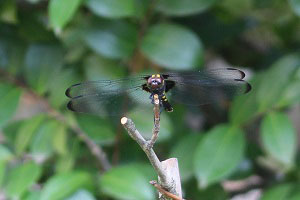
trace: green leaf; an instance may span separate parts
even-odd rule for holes
[[[299,91],[300,85],[300,81],[298,80],[299,81],[294,81],[289,84],[281,97],[281,98],[278,103],[278,107],[285,107],[291,105],[295,103],[299,103],[300,101],[300,89]]]
[[[263,194],[261,198],[261,200],[275,200],[273,199],[280,200],[286,200],[290,199],[288,198],[290,193],[293,188],[293,185],[291,184],[282,184],[277,186],[276,186],[269,189],[265,192]]]
[[[104,174],[100,179],[100,184],[102,192],[116,199],[125,200],[151,200],[155,199],[155,195],[153,189],[149,183],[149,179],[142,172],[142,171],[132,165],[122,166],[113,168]]]
[[[42,191],[40,200],[58,200],[63,199],[69,196],[79,189],[86,189],[91,190],[93,187],[93,181],[91,175],[85,172],[73,171],[69,172],[52,176],[47,182]]]
[[[5,178],[6,172],[6,165],[7,165],[6,161],[0,160],[0,188],[2,188],[2,185]],[[1,149],[0,151],[1,153]]]
[[[21,124],[21,127],[20,127],[16,136],[16,139],[14,140],[15,144],[15,150],[17,155],[21,155],[26,149],[32,137],[38,128],[45,118],[45,116],[41,115],[39,115],[25,121]]]
[[[179,140],[171,151],[169,158],[170,157],[174,157],[178,159],[178,161],[180,172],[181,181],[183,181],[183,182],[187,180],[193,176],[193,170],[194,152],[201,138],[202,138],[200,134],[195,134],[193,135],[188,135],[183,138]]]
[[[87,29],[85,34],[84,39],[88,46],[96,52],[106,57],[114,59],[128,58],[132,55],[136,45],[137,35],[137,28],[133,25],[124,21],[118,21],[102,21],[95,24],[91,27]]]
[[[300,16],[300,0],[289,0],[289,2],[290,6],[296,15]]]
[[[245,145],[245,141],[242,130],[236,127],[231,127],[227,125],[220,125],[209,131],[201,141],[195,151],[194,162],[194,167],[195,173],[199,183],[200,188],[206,187],[212,184],[225,178],[232,173],[241,161],[243,157]]]
[[[53,148],[58,154],[62,155],[66,155],[68,153],[68,149],[67,145],[68,139],[67,131],[65,125],[61,124],[56,128],[56,129],[54,133],[53,138],[52,144]]]
[[[21,198],[25,191],[29,189],[31,185],[37,181],[41,174],[42,170],[40,166],[32,162],[22,164],[18,166],[10,171],[7,178],[8,182],[5,188],[6,193],[9,197],[14,198]]]
[[[0,111],[1,109],[0,116],[0,128],[4,126],[13,116],[14,115],[18,105],[21,94],[21,90],[13,86],[1,83],[0,84],[0,97],[1,95],[0,102]]]
[[[226,1],[220,1],[219,5],[218,3],[218,8],[221,7],[221,9],[227,10],[224,12],[227,12],[236,17],[240,17],[239,18],[248,16],[253,9],[254,5],[252,5],[257,3],[251,0],[242,0],[244,1],[236,0],[228,0]]]
[[[68,154],[60,156],[57,160],[56,164],[55,169],[57,173],[62,173],[66,172],[71,171],[75,164],[76,164],[75,161],[76,161],[73,154],[69,153]]]
[[[50,156],[51,153],[53,153],[53,140],[55,133],[58,129],[59,125],[57,121],[51,120],[49,120],[41,125],[37,131],[37,132],[31,143],[30,149],[33,155],[38,156],[46,157]]]
[[[199,38],[191,31],[179,25],[173,24],[168,24],[164,23],[162,24],[158,24],[151,27],[145,36],[142,42],[142,52],[152,61],[169,69],[176,70],[184,70],[194,68],[202,64],[203,57],[203,53],[202,44]]]
[[[96,199],[89,191],[85,190],[80,190],[78,191],[70,197],[65,200],[96,200]]]
[[[8,161],[13,158],[13,155],[10,150],[3,145],[0,144],[0,162],[5,161],[3,162]]]
[[[87,57],[84,61],[86,75],[88,80],[99,80],[104,79],[102,80],[111,79],[116,79],[121,78],[125,76],[125,66],[120,65],[120,62],[115,60],[108,59],[97,55],[92,55]]]
[[[294,77],[287,86],[284,91],[280,98],[280,100],[278,100],[277,107],[283,107],[296,103],[300,102],[300,89],[299,91],[300,85],[300,66],[299,68],[297,71],[297,72]]]
[[[110,144],[114,141],[115,135],[111,126],[110,125],[109,121],[107,119],[103,119],[96,116],[90,115],[81,114],[77,116],[77,120],[79,125],[83,131],[85,131],[88,136],[96,142],[100,144]]]
[[[300,199],[300,195],[299,188],[297,188],[298,190],[291,192],[289,199],[290,200],[299,200]]]
[[[167,15],[180,16],[188,15],[203,12],[217,2],[217,0],[159,0],[156,6],[156,10],[157,10]]]
[[[19,129],[23,123],[25,121],[21,120],[12,120],[11,122],[6,125],[3,129],[3,131],[5,138],[6,143],[10,145],[13,144],[14,144],[16,137],[17,133]]]
[[[45,92],[49,89],[49,85],[58,74],[60,74],[60,70],[62,66],[63,62],[63,53],[61,48],[55,45],[33,44],[28,48],[25,59],[25,75],[28,82],[30,86],[36,90],[40,94]]]
[[[257,99],[259,106],[259,111],[263,112],[271,108],[279,101],[281,96],[292,79],[292,75],[293,76],[300,65],[300,58],[298,54],[292,54],[282,58],[272,65],[270,69],[265,73],[264,72],[264,77],[260,83],[259,87],[257,89]]]
[[[276,112],[269,113],[263,120],[261,125],[262,137],[262,141],[265,149],[272,157],[286,165],[289,166],[293,164],[295,160],[295,155],[297,148],[296,131],[288,117],[284,113]]]
[[[72,18],[79,7],[81,3],[81,0],[50,0],[49,7],[49,14],[50,22],[53,27],[58,30],[61,30],[66,24],[72,20]]]
[[[17,22],[17,6],[15,1],[6,0],[2,0],[2,2],[0,4],[0,20],[5,22],[8,23],[16,24]]]
[[[40,196],[41,192],[39,190],[37,191],[30,191],[26,196],[25,198],[24,196],[24,200],[40,200]]]
[[[111,18],[117,18],[135,16],[137,11],[135,0],[100,0],[102,1],[96,0],[87,0],[87,5],[94,14],[104,17]]]
[[[255,76],[250,82],[252,89],[249,93],[242,95],[239,96],[235,98],[229,112],[230,121],[234,124],[237,125],[241,125],[248,122],[248,121],[252,119],[257,115],[259,114],[257,98],[257,89],[263,77],[262,74],[256,74]]]
[[[13,35],[8,35],[10,36],[4,36],[4,38],[0,38],[0,68],[4,68],[7,71],[12,74],[14,74],[22,68],[24,64],[23,61],[25,52],[25,48],[24,41],[20,39]]]
[[[21,41],[25,42],[24,47],[26,44],[26,48],[32,43],[42,41],[40,42],[50,43],[55,41],[55,37],[52,31],[49,27],[49,21],[45,21],[41,20],[36,16],[41,16],[42,12],[29,12],[25,14],[26,18],[22,13],[22,12],[17,13],[20,15],[21,22],[18,26],[18,34],[20,38]],[[24,60],[22,58],[21,62],[23,68],[24,65]],[[46,20],[46,13],[44,13],[43,14]],[[46,10],[44,9],[43,8],[43,12]],[[23,55],[25,55],[24,52]]]
[[[48,98],[51,104],[52,105],[58,108],[62,105],[64,105],[65,107],[67,99],[65,95],[63,95],[66,89],[66,88],[75,83],[72,81],[76,80],[77,76],[77,74],[75,74],[73,70],[62,70],[58,73],[57,73],[52,77],[47,86],[48,88],[49,94],[49,98]]]

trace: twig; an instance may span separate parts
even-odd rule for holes
[[[60,121],[65,124],[67,124],[74,133],[86,144],[93,155],[95,156],[101,167],[104,171],[108,170],[111,166],[110,163],[107,158],[105,153],[101,147],[97,145],[94,141],[89,138],[85,132],[81,130],[79,126],[70,123],[65,117],[65,116],[53,108],[51,106],[49,102],[44,98],[35,93],[34,91],[23,83],[16,79],[15,77],[3,70],[0,70],[0,75],[3,75],[8,81],[24,90],[35,99],[43,104],[48,114],[54,118],[58,121]]]
[[[121,123],[127,131],[131,138],[135,140],[143,150],[147,156],[150,162],[154,168],[161,180],[163,186],[165,187],[170,185],[170,182],[163,169],[161,163],[152,148],[150,149],[148,148],[149,144],[143,137],[136,128],[135,125],[131,119],[124,117],[121,119]]]
[[[63,123],[68,125],[73,132],[86,144],[92,154],[95,156],[104,172],[111,168],[111,165],[106,156],[106,154],[101,147],[97,145],[94,141],[90,139],[84,131],[76,124],[70,124],[63,115],[51,107],[48,101],[45,99],[41,97],[40,96],[40,100],[44,103],[50,116],[54,117],[57,120],[63,122]]]
[[[51,115],[58,120],[62,121],[63,123],[68,124],[71,130],[86,144],[93,155],[95,156],[104,172],[111,168],[111,165],[107,158],[106,154],[101,147],[97,145],[94,141],[90,139],[84,131],[82,131],[80,127],[76,124],[69,124],[65,118],[62,114],[54,110],[49,110],[49,114]]]
[[[169,159],[165,161],[161,162],[159,160],[153,149],[154,148],[148,148],[150,143],[146,141],[136,128],[132,120],[125,117],[121,118],[121,123],[127,131],[131,138],[135,140],[146,154],[151,164],[155,170],[159,177],[159,179],[160,183],[165,190],[173,192],[175,194],[179,194],[181,197],[181,187],[180,182],[179,171],[177,171],[176,175],[175,176],[177,177],[172,177],[175,175],[172,172],[176,167],[171,167],[167,164],[163,166],[163,162],[164,163],[169,163],[166,161],[176,160],[177,170],[179,169],[178,168],[177,159]],[[162,197],[159,198],[162,199],[168,199],[168,197],[164,198],[165,197],[163,193],[161,193]]]
[[[158,175],[158,178],[160,183],[164,189],[164,191],[169,191],[168,193],[172,194],[177,197],[174,193],[180,196],[176,199],[180,199],[182,195],[181,188],[180,177],[178,167],[178,163],[176,158],[172,158],[162,162],[160,162],[153,149],[153,146],[158,138],[159,131],[160,127],[160,104],[159,99],[157,94],[153,95],[154,105],[154,123],[153,134],[151,140],[146,141],[136,128],[132,120],[125,117],[121,118],[121,123],[127,131],[131,138],[135,140],[143,150],[146,154],[150,162]],[[169,199],[169,196],[165,196],[165,193],[160,193],[160,199]]]
[[[150,185],[151,183],[159,192],[165,196],[174,200],[186,200],[184,199],[183,199],[165,190],[158,184],[157,183],[155,180],[151,180],[153,181],[150,181]]]
[[[160,106],[158,96],[156,93],[153,97],[154,97],[154,127],[152,133],[152,137],[148,144],[148,149],[154,148],[153,147],[153,146],[158,138],[158,136],[160,128]]]

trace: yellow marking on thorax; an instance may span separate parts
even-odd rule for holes
[[[165,95],[163,96],[162,97],[163,102],[164,101],[168,101]]]

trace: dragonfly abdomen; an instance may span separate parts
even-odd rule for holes
[[[167,112],[172,112],[173,110],[173,108],[169,102],[166,96],[163,94],[163,96],[161,98],[161,103],[164,108]]]

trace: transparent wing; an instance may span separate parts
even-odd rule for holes
[[[106,80],[90,81],[73,85],[67,89],[65,93],[67,97],[73,98],[78,96],[95,94],[101,92],[105,92],[105,95],[109,95],[109,93],[113,94],[125,92],[130,89],[133,88],[137,87],[145,83],[146,82],[145,77],[148,77],[146,76],[137,76],[133,77],[130,77],[122,79],[112,80]]]
[[[207,104],[211,103],[216,102],[221,98],[230,99],[235,96],[243,94],[249,92],[251,89],[251,85],[243,80],[246,74],[240,70],[233,68],[220,68],[218,69],[205,70],[197,72],[170,73],[165,74],[168,80],[176,84],[170,90],[167,94],[169,94],[171,103],[173,101],[185,104],[192,105],[198,105]]]
[[[71,98],[68,104],[68,108],[73,111],[78,112],[90,113],[98,115],[105,116],[110,115],[110,116],[123,114],[138,104],[150,105],[151,100],[149,98],[150,94],[142,89],[142,85],[146,83],[145,76],[139,76],[116,80],[107,80],[93,81],[82,83],[76,84],[72,86],[66,90],[66,95]]]

